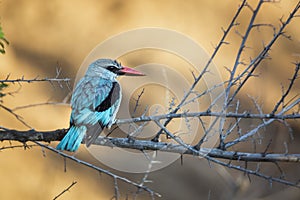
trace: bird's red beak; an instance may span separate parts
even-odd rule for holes
[[[136,76],[144,76],[146,75],[132,68],[126,67],[127,66],[122,66],[122,69],[118,70],[118,74],[121,75]]]

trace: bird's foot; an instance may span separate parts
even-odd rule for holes
[[[132,136],[128,135],[127,138],[129,143],[133,143],[135,140]]]
[[[113,119],[112,122],[111,120],[107,126],[107,128],[109,128],[110,129],[112,125],[116,124],[117,120],[118,119]]]

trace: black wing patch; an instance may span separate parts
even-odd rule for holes
[[[112,88],[109,93],[105,100],[99,105],[95,108],[95,111],[100,112],[102,112],[110,108],[112,104],[113,105],[120,97],[120,87],[119,83],[115,82],[113,82]]]

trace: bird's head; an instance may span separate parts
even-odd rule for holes
[[[98,59],[90,65],[87,71],[86,75],[91,76],[99,76],[109,78],[114,78],[117,76],[123,75],[134,76],[142,76],[146,75],[134,69],[124,66],[123,66],[115,60],[107,59]]]

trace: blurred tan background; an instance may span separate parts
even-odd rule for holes
[[[221,27],[227,27],[241,1],[235,0],[220,1],[198,0],[169,0],[155,1],[137,0],[123,1],[119,0],[107,1],[74,1],[2,0],[0,4],[0,21],[4,32],[10,44],[6,49],[7,53],[0,58],[0,79],[5,78],[9,73],[11,78],[20,78],[23,74],[25,78],[44,77],[52,77],[56,75],[56,68],[62,68],[62,77],[70,77],[72,86],[78,69],[84,59],[95,46],[109,37],[124,31],[136,28],[149,27],[158,27],[171,29],[182,33],[190,37],[203,46],[209,54],[213,52],[213,47],[218,41],[222,35]],[[25,150],[21,148],[2,151],[0,157],[0,175],[1,179],[0,188],[0,199],[52,199],[74,181],[79,182],[69,191],[59,199],[110,199],[113,195],[113,183],[111,178],[67,160],[67,170],[65,174],[63,158],[47,151],[43,154],[42,148],[36,147]],[[271,188],[267,182],[257,178],[252,178],[251,184],[243,174],[212,165],[211,169],[207,162],[186,155],[183,167],[179,160],[168,167],[150,174],[150,179],[154,180],[148,186],[163,195],[162,199],[281,199],[286,196],[290,199],[299,199],[300,194],[299,190],[276,184]],[[281,38],[273,48],[270,55],[273,59],[264,62],[257,72],[262,78],[253,80],[241,91],[240,97],[242,102],[247,101],[246,93],[258,98],[266,112],[272,109],[273,102],[280,98],[281,90],[280,83],[286,84],[295,69],[292,63],[300,59],[300,38],[299,19],[295,19],[286,31],[293,37],[292,41]],[[6,106],[13,108],[24,105],[49,101],[61,102],[70,91],[65,85],[62,89],[58,86],[54,87],[47,83],[31,83],[33,84],[10,85],[9,91],[21,90],[12,96],[8,96],[3,99]],[[68,106],[40,106],[17,111],[31,126],[38,130],[51,130],[68,127],[70,110]],[[261,22],[279,24],[278,19],[282,16],[286,17],[297,2],[296,0],[283,0],[279,3],[263,6],[263,10],[258,17]],[[223,66],[230,67],[234,60],[239,42],[239,36],[231,34],[228,39],[231,44],[223,48],[215,62],[225,79],[228,75]],[[270,41],[272,30],[263,28],[253,34],[250,43],[251,47],[244,58],[248,59],[257,53],[263,42]],[[16,121],[13,116],[0,109],[1,120],[0,125],[15,129],[27,129],[23,125]],[[159,58],[151,56],[139,56],[123,60],[129,66],[133,66],[137,63],[160,62]],[[135,189],[120,183],[123,199],[130,196]],[[96,162],[81,148],[78,156],[92,162]],[[143,175],[115,172],[138,181]],[[245,10],[238,22],[248,22],[250,11]],[[289,140],[287,136],[283,136],[278,139],[279,150],[284,152],[283,141]],[[286,127],[271,126],[270,131],[279,130],[286,132]],[[299,93],[300,86],[298,82],[292,94]],[[148,195],[141,194],[137,199],[149,199]],[[291,124],[296,133],[299,128],[295,122]],[[292,173],[299,173],[299,169],[292,168]],[[0,146],[8,146],[9,142],[2,142]],[[246,25],[241,25],[240,29],[242,33]],[[250,1],[251,5],[255,6],[257,1]],[[291,144],[291,149],[297,151],[296,147]],[[295,140],[299,142],[299,137],[295,136]]]

